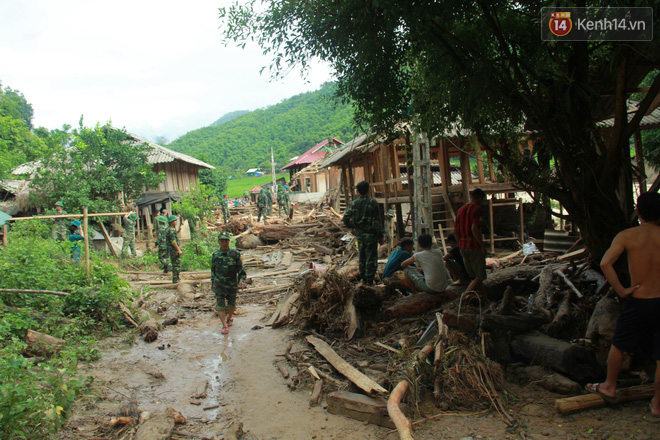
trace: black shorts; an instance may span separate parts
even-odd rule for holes
[[[652,356],[654,360],[660,361],[660,298],[645,299],[629,298],[625,303],[622,311],[617,320],[615,331],[612,344],[619,349],[625,352],[633,352],[638,348],[639,344],[645,345],[645,343],[650,342],[652,346]]]

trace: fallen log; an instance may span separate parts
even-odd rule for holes
[[[289,322],[289,314],[293,306],[300,296],[300,292],[296,292],[289,297],[279,309],[278,318],[271,324],[273,328],[277,328],[283,326]]]
[[[481,324],[483,328],[488,331],[503,330],[508,331],[527,332],[527,331],[539,328],[548,322],[546,319],[539,316],[526,314],[518,315],[507,315],[488,314],[483,315]]]
[[[617,318],[621,310],[621,303],[615,298],[609,296],[605,296],[599,300],[594,308],[586,329],[585,338],[595,341],[604,340],[608,342],[612,340],[614,333]]]
[[[325,342],[320,339],[313,336],[307,336],[306,339],[334,368],[361,389],[370,394],[386,394],[387,390],[353,367],[343,359]]]
[[[556,339],[541,333],[536,332],[515,336],[510,345],[513,353],[529,363],[540,364],[561,372],[576,381],[581,382],[594,379],[602,375],[602,369],[593,352],[584,347]]]
[[[567,398],[557,399],[555,402],[555,407],[559,414],[565,415],[574,413],[585,410],[601,408],[609,405],[609,403],[599,395],[594,393],[581,395]],[[633,387],[618,389],[617,392],[618,403],[622,403],[647,399],[651,399],[654,395],[655,389],[653,384],[646,384]]]
[[[392,306],[384,310],[384,314],[387,320],[399,317],[412,316],[417,316],[437,307],[449,298],[443,293],[437,294],[419,293],[418,294],[412,295],[398,299]]]
[[[465,333],[470,333],[476,329],[478,325],[476,321],[470,317],[463,316],[459,316],[453,313],[449,312],[443,312],[442,319],[445,325],[451,328],[457,329]]]
[[[319,244],[313,243],[310,245],[320,253],[326,255],[331,255],[333,254],[333,250],[325,246]]]
[[[359,320],[356,308],[354,302],[355,293],[355,289],[351,289],[347,297],[345,304],[344,310],[347,317],[348,323],[346,331],[346,336],[348,340],[352,339],[359,328]]]
[[[273,241],[277,241],[281,240],[295,237],[298,233],[297,229],[289,227],[290,226],[272,224],[272,225],[267,224],[263,226],[261,231],[259,234],[259,238],[266,242]]]
[[[314,386],[312,393],[309,400],[309,405],[310,407],[315,406],[319,404],[321,399],[321,395],[323,387],[323,380],[319,379],[317,379]]]
[[[38,294],[46,294],[60,296],[68,296],[69,293],[57,291],[45,290],[20,289],[0,289],[0,292],[5,293],[15,293]]]
[[[567,329],[571,316],[571,292],[567,291],[565,297],[558,308],[557,312],[553,320],[550,324],[547,329],[547,334],[554,337],[558,337],[562,335],[560,334]]]
[[[236,238],[236,246],[241,249],[253,249],[259,246],[263,246],[265,244],[262,239],[257,236],[253,234],[246,234],[246,235]]]
[[[381,397],[374,398],[363,395],[342,390],[328,394],[327,399],[329,413],[343,416],[357,420],[389,428],[395,427],[387,412],[387,402]]]
[[[158,337],[159,333],[162,329],[161,325],[150,315],[148,311],[141,309],[139,312],[140,319],[142,320],[138,329],[138,332],[142,337],[145,342],[151,342],[155,341]]]
[[[24,352],[27,356],[40,356],[49,357],[59,351],[63,346],[65,342],[63,339],[56,338],[39,332],[28,329],[25,339],[27,345]]]

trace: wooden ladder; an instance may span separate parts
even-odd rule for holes
[[[448,250],[447,237],[454,230],[455,213],[453,207],[447,194],[443,192],[439,200],[435,198],[432,206],[433,218],[433,228],[434,232],[437,231],[436,237],[439,239],[439,243],[442,248],[444,253],[446,254]]]

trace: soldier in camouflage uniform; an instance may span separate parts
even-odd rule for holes
[[[169,259],[169,253],[167,245],[167,217],[162,216],[158,216],[156,220],[157,232],[156,241],[158,249],[158,256],[159,260],[162,264],[164,273],[168,273],[170,264]]]
[[[384,242],[384,234],[383,221],[380,212],[379,206],[375,199],[368,196],[369,188],[369,182],[362,181],[356,185],[361,198],[354,200],[343,216],[343,222],[347,227],[356,229],[356,236],[358,244],[359,254],[359,268],[360,278],[367,284],[373,284],[375,274],[377,270],[378,250],[378,244]]]
[[[212,288],[216,298],[216,306],[217,314],[221,319],[223,327],[222,334],[228,334],[229,328],[233,323],[232,316],[235,310],[236,304],[236,298],[239,287],[244,289],[246,276],[239,250],[233,249],[229,249],[230,235],[228,232],[221,232],[218,238],[220,247],[212,256],[211,268],[212,276]]]
[[[130,249],[132,258],[136,256],[135,243],[135,232],[137,221],[137,213],[132,213],[127,215],[124,221],[124,227],[123,242],[121,252],[121,256],[124,257],[126,256],[126,250]]]
[[[257,221],[258,223],[263,215],[263,217],[265,222],[266,218],[266,217],[268,198],[265,189],[262,188],[257,198],[258,217]]]
[[[290,215],[291,210],[291,206],[290,191],[288,187],[285,187],[282,196],[284,205],[283,207],[285,211],[286,216],[289,217]]]
[[[166,244],[170,260],[172,273],[172,283],[178,283],[180,280],[179,276],[181,264],[181,256],[183,252],[180,248],[176,229],[178,218],[176,215],[170,215],[168,219],[169,226],[166,231]]]
[[[52,239],[58,241],[64,241],[68,240],[69,232],[67,228],[68,219],[64,218],[58,218],[54,220],[54,226],[52,232]],[[63,210],[63,204],[60,200],[55,203],[55,211],[52,212],[52,215],[62,215],[69,214]]]
[[[266,191],[267,199],[267,211],[268,215],[271,215],[272,213],[272,206],[273,202],[272,193],[270,189]]]
[[[278,216],[282,217],[281,216],[282,209],[285,208],[284,205],[284,200],[283,202],[284,194],[284,189],[282,185],[278,185],[277,188],[277,196],[278,212]],[[286,209],[285,209],[285,213],[286,213]]]
[[[222,207],[221,207],[223,219],[224,223],[226,224],[229,218],[231,217],[229,208],[228,203],[228,199],[227,195],[224,195],[222,202]]]

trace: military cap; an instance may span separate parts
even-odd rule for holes
[[[170,215],[168,218],[168,223],[170,223],[174,221],[177,221],[178,219],[179,218],[175,215]]]
[[[130,214],[129,215],[129,219],[133,220],[137,219],[137,215],[136,213],[132,213]]]
[[[162,223],[167,223],[167,217],[163,216],[159,216],[155,219],[159,222]]]
[[[55,206],[58,206],[63,207],[63,203],[61,201],[57,201],[55,204]]]
[[[74,226],[79,227],[81,226],[81,222],[78,220],[73,220],[71,224]]]
[[[231,239],[231,234],[225,230],[218,235],[218,240],[227,239],[227,240]]]

